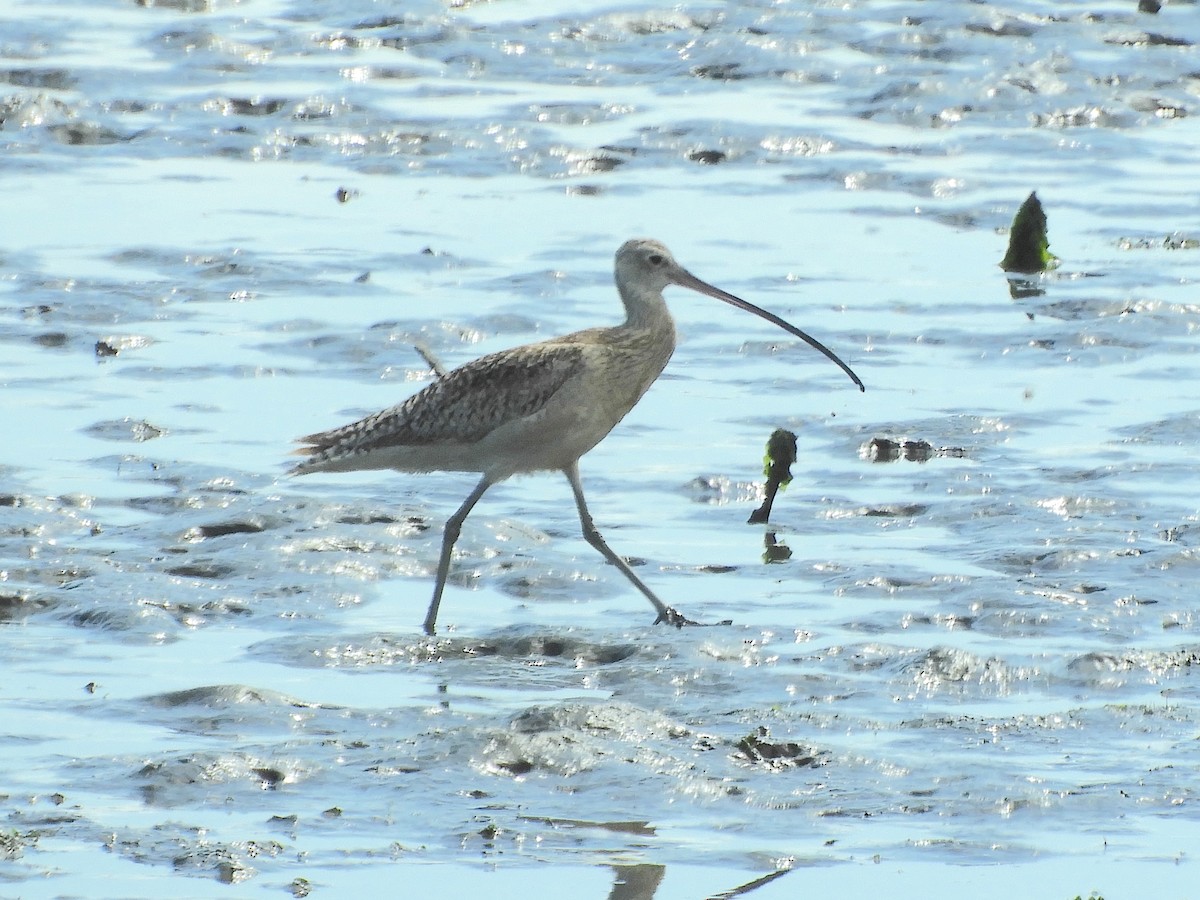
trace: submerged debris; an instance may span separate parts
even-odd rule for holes
[[[766,487],[766,495],[762,505],[751,514],[748,520],[749,525],[768,522],[777,491],[782,487],[786,487],[792,479],[790,467],[796,460],[798,452],[796,434],[784,429],[776,429],[768,439],[764,461],[764,474],[767,478]]]
[[[1014,217],[1010,231],[1008,250],[1000,265],[1005,271],[1029,274],[1042,272],[1055,267],[1059,259],[1048,251],[1047,217],[1035,192],[1031,192]]]

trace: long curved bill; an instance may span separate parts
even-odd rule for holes
[[[676,284],[722,301],[742,310],[749,312],[779,327],[802,340],[823,354],[842,369],[858,387],[861,391],[865,391],[865,385],[852,369],[832,351],[819,341],[776,315],[711,285],[698,278],[682,268],[677,268],[674,273]]]

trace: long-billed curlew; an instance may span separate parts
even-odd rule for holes
[[[864,391],[863,382],[839,357],[814,338],[775,315],[700,280],[677,263],[664,245],[651,239],[632,239],[623,244],[615,256],[615,281],[627,315],[623,325],[593,328],[487,355],[446,374],[400,404],[347,425],[299,439],[306,458],[292,469],[292,474],[387,469],[409,472],[464,471],[483,475],[457,511],[446,522],[433,595],[423,627],[432,635],[454,548],[465,519],[489,487],[517,473],[558,470],[566,476],[574,494],[584,538],[627,577],[656,609],[656,623],[695,624],[662,602],[606,544],[587,510],[577,461],[613,429],[661,373],[675,348],[675,328],[662,294],[671,283],[713,297],[766,319],[824,353]]]

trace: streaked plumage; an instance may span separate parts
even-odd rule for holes
[[[650,239],[628,240],[616,253],[615,280],[626,311],[626,322],[614,327],[589,329],[481,357],[449,373],[397,405],[353,423],[300,439],[307,457],[294,467],[292,474],[380,469],[481,472],[482,478],[457,512],[447,521],[433,598],[424,625],[432,634],[453,551],[463,521],[489,486],[520,472],[561,470],[571,483],[585,538],[624,574],[652,602],[660,620],[679,625],[692,623],[660,601],[604,542],[588,513],[578,473],[578,459],[605,437],[641,397],[665,367],[675,347],[675,328],[661,293],[667,285],[677,283],[763,317],[814,346],[841,367],[861,389],[863,384],[839,358],[817,341],[776,316],[701,281],[677,264],[663,245]]]
[[[401,403],[346,426],[301,438],[311,456],[296,467],[295,473],[400,467],[405,471],[455,470],[480,471],[481,459],[470,453],[457,465],[453,447],[469,448],[503,425],[537,415],[570,379],[577,377],[585,362],[582,347],[568,343],[554,346],[524,347],[488,355],[450,372]],[[490,402],[479,403],[480,397],[488,397]],[[426,449],[437,455],[425,456]]]

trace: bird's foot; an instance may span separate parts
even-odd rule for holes
[[[685,626],[692,626],[701,627],[717,625],[727,626],[732,624],[732,620],[723,620],[719,622],[711,623],[703,623],[692,620],[673,608],[667,607],[663,613],[656,619],[654,624],[666,624],[681,628]]]

